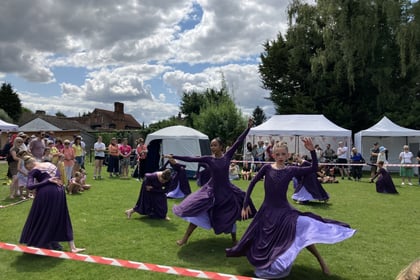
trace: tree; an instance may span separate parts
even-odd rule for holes
[[[10,119],[10,116],[2,109],[0,109],[0,120],[2,120],[6,122],[12,123],[13,121],[11,117]]]
[[[18,95],[13,89],[10,83],[4,83],[1,85],[0,92],[0,99],[1,101],[0,105],[0,109],[3,109],[10,117],[13,121],[17,123],[21,115],[22,111],[22,105]]]
[[[398,1],[388,0],[359,1],[355,0],[318,0],[316,5],[310,5],[298,0],[294,0],[289,7],[289,27],[284,38],[280,34],[276,40],[264,44],[264,51],[261,55],[261,63],[259,68],[264,88],[271,90],[270,99],[275,103],[277,113],[321,113],[341,126],[357,131],[374,124],[385,114],[401,125],[413,127],[420,122],[418,111],[420,67],[419,63],[420,35],[419,29],[420,4],[405,0]]]
[[[65,114],[60,111],[57,111],[55,114],[56,117],[67,117]]]
[[[253,116],[254,124],[256,126],[257,126],[261,124],[267,120],[266,116],[263,110],[258,106],[254,109],[252,116]]]
[[[231,145],[233,142],[240,134],[244,130],[246,125],[246,121],[241,112],[236,107],[233,101],[228,97],[222,102],[208,102],[201,110],[200,115],[194,115],[193,119],[196,129],[208,135],[211,140],[219,136],[227,145]]]

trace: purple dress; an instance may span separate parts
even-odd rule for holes
[[[180,156],[173,156],[173,158],[188,162],[196,162],[208,164],[207,170],[211,171],[211,177],[200,189],[186,197],[179,205],[174,205],[173,210],[174,214],[198,226],[208,229],[213,228],[215,234],[230,233],[235,231],[235,226],[236,220],[241,220],[241,210],[245,196],[245,192],[231,183],[229,179],[229,166],[232,158],[236,150],[246,136],[249,130],[248,127],[239,137],[227,152],[220,158],[215,158],[211,156],[194,157]],[[251,201],[250,202],[251,207],[255,210]]]
[[[295,189],[293,196],[292,194],[292,199],[301,202],[318,200],[319,201],[325,201],[329,199],[329,195],[322,186],[320,182],[318,181],[316,173],[311,172],[310,174],[305,175],[298,177],[294,177],[293,181]],[[307,161],[303,161],[300,166],[302,167],[311,165],[311,163]]]
[[[49,181],[53,177],[59,177],[59,173],[56,166],[51,163],[42,163],[42,165],[31,170],[28,175],[28,182],[27,187],[31,190],[36,189],[36,194],[32,206],[21,235],[20,242],[31,246],[43,248],[49,248],[53,242],[68,241],[73,241],[73,231],[66,200],[65,191],[63,187]]]
[[[257,182],[265,176],[264,183],[265,197],[260,209],[237,245],[232,248],[226,250],[226,256],[231,257],[247,256],[248,260],[256,269],[256,276],[263,278],[278,278],[287,276],[290,272],[293,263],[299,252],[304,248],[312,244],[319,243],[332,244],[346,239],[352,236],[355,231],[346,224],[341,222],[323,218],[310,212],[300,212],[289,204],[286,196],[289,183],[293,177],[307,175],[317,170],[317,161],[315,152],[311,152],[313,162],[312,166],[305,167],[289,166],[282,169],[274,169],[271,164],[264,165],[250,183],[246,196],[244,207],[248,206],[251,193]]]
[[[172,198],[183,198],[191,193],[191,190],[185,168],[186,168],[186,166],[182,164],[176,163],[175,164],[171,164],[171,166],[174,172],[173,172],[169,186],[169,192],[167,193],[167,197]],[[163,166],[165,167],[168,165],[166,164]]]
[[[378,179],[376,182],[376,190],[379,194],[380,193],[398,194],[398,191],[397,191],[392,179],[388,172],[383,168],[381,168],[377,171],[378,175]]]
[[[152,173],[146,173],[143,181],[138,199],[136,204],[133,208],[134,211],[142,215],[147,215],[153,218],[165,219],[167,214],[167,200],[166,195],[167,187],[158,180],[157,172]],[[146,186],[153,186],[152,190],[148,191],[146,190]]]

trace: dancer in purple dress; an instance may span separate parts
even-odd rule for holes
[[[61,245],[57,242],[68,241],[70,249],[73,253],[83,252],[85,249],[76,247],[74,243],[72,226],[66,200],[65,191],[59,176],[59,172],[56,166],[49,162],[37,162],[36,159],[30,156],[24,156],[25,168],[29,171],[27,188],[30,190],[36,190],[36,194],[29,214],[21,235],[20,242],[31,246],[52,249],[62,249]]]
[[[229,166],[232,158],[236,150],[243,141],[253,124],[252,119],[248,120],[248,127],[225,154],[223,154],[223,146],[220,139],[216,138],[211,141],[210,146],[213,156],[208,156],[194,157],[167,155],[164,157],[178,159],[184,161],[191,162],[208,163],[208,169],[211,173],[210,179],[197,191],[186,197],[180,204],[173,207],[174,214],[184,219],[190,223],[182,239],[177,241],[178,246],[184,245],[188,240],[193,231],[199,226],[206,229],[213,229],[216,234],[227,233],[231,233],[232,241],[236,244],[236,220],[241,220],[241,212],[243,201],[246,193],[234,185],[229,180]],[[249,201],[251,208],[255,211],[252,202]]]
[[[166,168],[169,164],[172,167],[173,171],[170,182],[168,191],[170,191],[165,195],[169,198],[183,198],[191,193],[191,190],[188,178],[186,172],[185,167],[186,169],[186,165],[181,164],[177,163],[175,159],[169,159],[162,168]]]
[[[375,176],[370,179],[371,184],[377,178],[378,178],[376,182],[376,192],[381,193],[398,194],[398,191],[397,191],[392,179],[390,175],[384,167],[384,161],[379,161],[377,164],[378,170]]]
[[[293,177],[293,182],[295,190],[292,196],[292,199],[299,203],[305,203],[311,201],[319,201],[328,202],[329,196],[318,180],[316,173],[310,172],[312,173],[301,176]],[[301,158],[299,166],[303,167],[307,166],[311,166],[310,162]]]
[[[280,144],[276,144],[273,154],[276,162],[264,165],[251,182],[248,189],[242,212],[242,218],[247,219],[250,211],[249,202],[251,193],[257,182],[264,177],[264,183],[265,197],[261,207],[238,244],[232,248],[226,250],[226,256],[231,257],[247,256],[248,260],[255,268],[256,276],[262,278],[279,278],[287,276],[290,272],[293,263],[298,254],[303,248],[307,248],[317,259],[324,273],[330,274],[328,267],[318,252],[314,244],[319,243],[331,244],[339,242],[351,237],[355,232],[350,226],[342,222],[326,219],[309,212],[302,213],[289,204],[286,196],[289,183],[294,176],[301,176],[316,172],[318,165],[316,154],[311,139],[307,138],[302,139],[306,148],[311,152],[312,166],[305,167],[291,166],[286,166],[285,162],[289,156],[287,146]]]
[[[168,211],[166,193],[168,184],[171,178],[171,173],[170,169],[166,169],[163,171],[157,171],[153,173],[146,173],[143,181],[138,199],[136,205],[132,208],[125,211],[127,218],[131,218],[131,216],[135,211],[141,215],[147,215],[152,218],[171,220],[167,215],[167,209]]]

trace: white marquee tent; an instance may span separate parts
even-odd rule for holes
[[[148,147],[149,152],[147,158],[161,158],[160,155],[171,154],[185,156],[194,156],[209,155],[211,154],[209,140],[208,136],[195,129],[179,125],[175,126],[167,127],[147,135],[145,143]],[[190,176],[194,174],[197,169],[197,163],[185,163],[187,174]],[[156,162],[147,163],[152,165],[148,171],[152,171],[157,169],[162,166],[163,161],[161,160]]]
[[[288,142],[289,152],[307,154],[306,150],[300,140],[300,137],[312,137],[314,144],[319,144],[324,149],[327,143],[331,144],[331,147],[336,150],[339,141],[343,141],[347,147],[351,147],[351,131],[338,126],[329,120],[324,115],[316,114],[293,114],[289,115],[275,115],[260,125],[252,128],[248,134],[245,143],[250,142],[254,144],[261,140],[265,141],[273,139],[276,140]]]
[[[5,122],[6,121],[0,120],[0,131],[3,132],[14,132],[18,131],[18,125],[13,124]]]
[[[17,132],[19,127],[17,127],[19,126],[14,124],[8,123],[2,120],[0,120],[0,151],[7,142],[8,140],[8,132]]]
[[[409,129],[400,126],[394,123],[385,116],[378,122],[378,123],[368,129],[357,132],[354,136],[355,146],[358,150],[365,158],[368,162],[370,155],[370,150],[375,142],[379,142],[379,146],[385,146],[388,150],[388,162],[392,164],[399,164],[399,155],[403,150],[403,145],[409,145],[411,152],[416,156],[419,148],[420,138],[420,130]],[[398,170],[398,167],[389,167],[388,169],[392,171]]]

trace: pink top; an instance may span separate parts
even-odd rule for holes
[[[73,148],[69,147],[65,147],[62,152],[64,156],[64,165],[67,166],[73,166],[74,164],[75,153]]]

